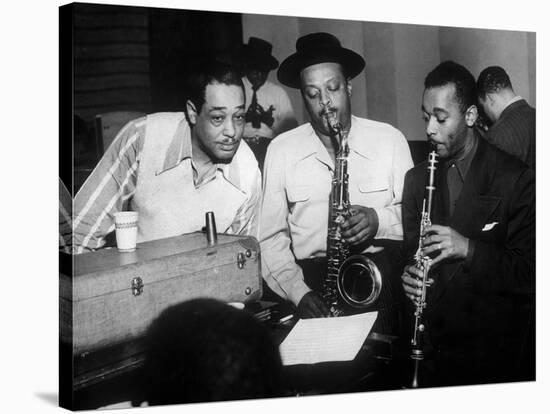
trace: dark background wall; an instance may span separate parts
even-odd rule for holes
[[[420,103],[425,75],[441,61],[451,59],[463,64],[476,76],[487,65],[501,65],[508,71],[517,92],[534,106],[536,98],[535,75],[535,34],[527,32],[341,20],[319,18],[195,11],[157,8],[82,4],[73,6],[74,113],[82,121],[74,125],[74,167],[84,179],[97,161],[99,152],[95,144],[94,116],[108,111],[131,110],[145,113],[183,110],[183,84],[192,63],[196,57],[209,52],[223,53],[238,47],[251,36],[261,37],[273,44],[273,54],[281,61],[295,50],[296,38],[317,31],[328,31],[338,36],[344,46],[352,49],[364,56],[367,64],[365,70],[353,80],[352,110],[356,115],[390,123],[402,131],[411,144],[414,154],[422,152],[422,145],[425,141],[424,125],[420,115]],[[299,123],[308,121],[299,91],[287,88]],[[62,134],[62,142],[70,146],[71,134]],[[268,77],[276,83],[276,71],[272,71]]]
[[[363,55],[367,62],[366,70],[354,80],[353,109],[357,115],[390,123],[403,131],[408,140],[424,140],[423,125],[418,111],[424,75],[442,60],[451,59],[463,64],[476,76],[487,65],[502,65],[509,73],[516,90],[532,105],[536,105],[535,68],[535,34],[527,32],[352,21],[301,17],[211,12],[155,8],[76,4],[74,24],[74,105],[75,113],[91,126],[95,114],[115,110],[135,110],[145,112],[183,110],[182,87],[190,64],[196,56],[208,51],[223,52],[236,47],[251,36],[259,36],[273,43],[273,54],[281,61],[295,50],[295,42],[298,37],[314,31],[328,31],[337,35],[345,46]],[[288,89],[299,122],[307,121],[298,91]],[[274,70],[269,78],[276,81]]]
[[[70,71],[63,71],[61,82],[67,84],[72,76],[72,109],[74,113],[74,122],[71,129],[75,133],[61,133],[61,158],[73,157],[74,165],[68,161],[60,166],[60,174],[67,187],[76,192],[98,161],[102,151],[95,132],[95,115],[116,111],[134,111],[142,113],[183,110],[183,83],[194,60],[204,53],[227,53],[240,45],[242,37],[242,19],[240,14],[169,9],[76,3],[72,7],[72,27],[62,35],[72,37],[71,58],[66,63],[72,66]]]
[[[374,22],[288,16],[275,16],[255,14],[243,14],[243,34],[245,40],[250,36],[261,37],[273,43],[275,56],[282,59],[295,51],[296,38],[312,32],[327,31],[336,35],[344,45],[362,55],[366,61],[366,69],[353,80],[353,112],[357,115],[389,123],[401,130],[409,141],[425,141],[425,132],[420,110],[424,79],[428,72],[442,61],[453,60],[467,67],[476,78],[486,66],[499,65],[505,68],[509,74],[515,90],[532,105],[536,106],[535,69],[535,33],[515,31]],[[299,92],[294,90],[288,90],[299,122],[307,121]],[[269,78],[276,79],[273,71]]]
[[[189,70],[189,66],[192,60],[204,53],[215,53],[222,54],[240,45],[242,36],[241,15],[236,13],[220,13],[153,8],[149,10],[149,17],[151,80],[151,106],[154,112],[161,111],[183,110],[182,92],[183,82]]]
[[[96,114],[120,109],[147,112],[151,109],[150,19],[148,10],[144,8],[83,4],[75,4],[74,9],[74,103],[75,114],[90,124]]]
[[[182,81],[186,76],[190,63],[196,56],[208,51],[223,52],[239,45],[242,38],[241,15],[236,13],[222,13],[154,8],[83,4],[75,4],[74,9],[74,104],[75,114],[90,124],[96,114],[117,110],[127,110],[149,112],[182,110],[181,95]]]

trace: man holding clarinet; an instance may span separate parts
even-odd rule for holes
[[[429,258],[429,273],[426,283],[422,281],[423,272],[418,260],[404,269],[402,283],[406,295],[416,309],[428,282],[422,325],[422,349],[426,355],[418,386],[451,385],[530,380],[534,380],[535,358],[534,331],[535,285],[535,173],[524,164],[489,144],[481,137],[475,126],[477,118],[475,79],[466,68],[453,62],[444,62],[431,71],[425,79],[422,110],[428,140],[438,155],[431,212],[431,223],[420,233],[426,183],[427,163],[421,163],[406,174],[403,195],[403,216],[404,240],[407,257],[413,261],[416,253]]]

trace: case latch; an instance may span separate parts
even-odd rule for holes
[[[242,269],[244,266],[246,262],[246,258],[244,253],[243,252],[239,252],[237,256],[237,264],[239,269]]]
[[[138,296],[142,294],[144,285],[142,280],[140,277],[136,277],[132,279],[131,283],[131,287],[133,296]]]

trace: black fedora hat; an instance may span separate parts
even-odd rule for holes
[[[245,63],[250,67],[259,69],[272,70],[279,66],[278,60],[272,56],[272,44],[262,39],[255,37],[250,37],[248,43],[243,46],[242,51],[242,57]]]
[[[296,52],[285,59],[281,64],[277,73],[278,80],[283,84],[289,87],[300,89],[300,74],[303,69],[309,66],[320,63],[329,62],[339,63],[343,67],[346,77],[352,78],[358,75],[362,71],[365,66],[365,61],[362,56],[351,50],[342,47],[340,41],[333,35],[328,33],[321,32],[317,33],[312,33],[299,38],[296,43]]]

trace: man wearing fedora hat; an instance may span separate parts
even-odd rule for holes
[[[300,317],[315,317],[328,316],[328,309],[319,293],[326,268],[310,264],[321,263],[326,256],[329,203],[337,146],[332,128],[328,123],[338,122],[347,136],[350,150],[348,158],[349,196],[353,215],[343,223],[343,236],[356,252],[388,256],[384,249],[382,239],[397,243],[402,242],[401,199],[405,174],[413,165],[406,139],[398,130],[386,124],[356,117],[351,114],[351,80],[363,70],[366,62],[360,55],[343,47],[335,36],[327,33],[314,33],[298,38],[296,45],[296,52],[283,61],[278,71],[278,79],[284,85],[299,89],[311,121],[279,136],[269,145],[264,168],[264,189],[260,220],[260,238],[262,253],[263,276],[269,288],[281,297],[295,304]],[[394,258],[385,262],[397,262]]]
[[[278,60],[272,56],[272,44],[258,37],[250,37],[248,43],[244,45],[242,56],[245,73],[243,80],[247,104],[246,121],[243,137],[253,150],[260,164],[261,170],[267,147],[271,139],[281,133],[296,127],[297,123],[291,103],[287,93],[283,88],[267,80],[269,72],[279,66]]]

